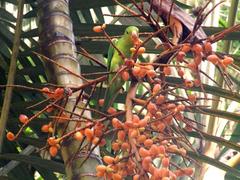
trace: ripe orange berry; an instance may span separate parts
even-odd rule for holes
[[[104,139],[102,139],[99,144],[100,147],[104,146],[106,144],[106,140]]]
[[[130,77],[129,73],[127,71],[123,71],[121,74],[121,76],[124,81],[128,81]]]
[[[195,62],[191,62],[187,64],[187,66],[191,71],[195,72],[197,70],[198,66]]]
[[[41,127],[41,131],[47,133],[49,132],[49,125],[46,124]]]
[[[122,142],[121,149],[124,151],[126,151],[130,149],[130,147],[129,143],[125,142],[123,144]]]
[[[24,124],[28,122],[29,118],[25,115],[24,114],[20,114],[19,117],[19,121]]]
[[[149,119],[145,118],[141,120],[140,121],[138,124],[139,127],[146,127],[148,122],[148,120]]]
[[[49,88],[45,87],[41,89],[42,93],[46,93],[46,94],[50,93],[50,92]]]
[[[132,118],[132,121],[135,123],[139,123],[140,121],[140,119],[138,115],[134,114]]]
[[[94,137],[92,141],[92,144],[97,145],[98,144],[100,139],[98,137]]]
[[[191,49],[191,45],[188,43],[184,43],[186,44],[183,44],[181,51],[185,53],[189,52]]]
[[[212,44],[208,41],[207,40],[204,44],[204,49],[206,53],[207,54],[211,54],[212,52]]]
[[[194,83],[190,80],[185,79],[184,82],[185,87],[190,88],[192,88],[194,85]]]
[[[15,140],[15,136],[12,132],[8,132],[6,136],[6,138],[10,141],[11,141]]]
[[[153,95],[157,94],[161,89],[161,85],[159,84],[155,84],[152,90]]]
[[[141,68],[138,76],[140,77],[138,78],[144,78],[147,73],[147,70],[143,68]]]
[[[144,141],[144,145],[147,147],[151,147],[153,144],[153,140],[151,139],[147,139]]]
[[[156,74],[155,70],[149,70],[148,69],[147,74],[150,78],[152,78],[156,77],[157,73]]]
[[[99,172],[105,173],[107,168],[105,165],[99,165],[97,166],[96,167],[96,171]]]
[[[140,175],[137,174],[133,176],[133,180],[140,180]]]
[[[113,118],[112,121],[112,125],[113,127],[118,129],[123,127],[123,123],[118,119],[117,118]]]
[[[147,104],[147,109],[151,114],[155,114],[157,112],[157,108],[156,104],[155,104],[151,102],[149,102],[148,106]]]
[[[153,144],[152,144],[149,150],[151,156],[155,156],[159,154],[158,147],[157,145]]]
[[[125,140],[126,135],[125,131],[121,130],[119,132],[118,130],[117,136],[119,141],[121,141],[121,142]]]
[[[120,148],[119,143],[112,143],[112,148],[114,151],[118,151]]]
[[[54,146],[59,143],[59,139],[57,139],[54,137],[49,137],[47,140],[47,141],[50,146]]]
[[[197,99],[196,95],[192,94],[188,95],[188,98],[190,102],[195,103]]]
[[[64,95],[64,88],[58,88],[56,89],[55,90],[53,96],[54,99],[58,99],[63,97],[62,96]]]
[[[188,168],[183,169],[183,170],[185,174],[186,175],[191,176],[193,173],[193,168],[188,167]]]
[[[195,79],[194,82],[194,86],[199,87],[201,84],[201,80],[199,79]]]
[[[168,167],[170,163],[169,158],[167,157],[163,157],[162,160],[162,166],[164,167]]]
[[[112,176],[112,180],[122,180],[122,176],[120,174],[116,173],[115,172]]]
[[[138,144],[139,143],[143,143],[146,139],[146,136],[144,135],[140,135],[137,139]]]
[[[87,128],[84,130],[84,134],[89,142],[90,141],[92,140],[94,136],[94,132],[89,128]]]
[[[110,115],[111,113],[111,115],[116,113],[117,111],[115,108],[111,107],[109,107],[107,111]]]
[[[81,142],[83,139],[83,134],[79,131],[74,134],[74,139],[75,139]]]
[[[102,26],[94,26],[93,29],[94,32],[99,33],[103,31]]]
[[[142,54],[147,50],[143,47],[140,47],[138,50],[137,54],[141,55]]]
[[[144,148],[142,147],[140,147],[139,151],[139,155],[142,157],[146,157],[150,155],[150,152]]]
[[[137,129],[130,129],[129,131],[129,135],[128,133],[129,137],[134,138],[136,138],[137,137],[139,133]]]
[[[217,55],[213,54],[211,56],[210,54],[207,58],[207,60],[216,65],[217,64],[219,63],[219,57]]]
[[[135,77],[139,77],[139,76],[141,69],[140,67],[136,66],[132,69],[132,73]]]
[[[49,151],[50,155],[53,157],[55,157],[57,155],[58,151],[58,150],[57,146],[50,146]]]
[[[165,130],[166,126],[164,123],[160,122],[157,126],[157,130],[160,132],[163,132]],[[166,124],[170,124],[172,123],[168,123]]]
[[[104,103],[104,99],[99,99],[98,102],[99,106],[102,107],[103,107]]]
[[[178,75],[181,77],[185,76],[184,75],[184,71],[181,69],[178,70]]]
[[[202,60],[202,53],[197,55],[194,57],[194,62],[196,65],[197,66],[201,64]]]
[[[177,110],[180,111],[184,111],[185,109],[185,105],[181,104],[180,103],[177,107]]]
[[[183,63],[184,58],[186,55],[184,51],[180,51],[180,53],[179,51],[176,57],[176,60],[181,63],[182,61]]]
[[[152,158],[149,156],[145,157],[142,161],[142,166],[144,170],[148,171],[151,163],[152,162]]]
[[[104,156],[103,159],[104,162],[109,165],[109,164],[113,164],[114,162],[114,158],[110,156]]]
[[[202,53],[203,49],[201,45],[200,44],[196,44],[192,47],[192,51],[197,54],[198,54]]]
[[[156,104],[158,105],[162,104],[165,100],[165,96],[161,95],[159,95],[156,99]]]
[[[234,59],[230,57],[226,56],[225,56],[222,62],[224,66],[226,66],[231,65],[234,61]]]
[[[167,66],[166,65],[163,69],[163,72],[165,76],[171,75],[171,68]]]
[[[158,152],[161,154],[165,154],[165,146],[164,145],[160,145],[158,148]]]

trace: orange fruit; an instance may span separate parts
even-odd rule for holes
[[[234,61],[235,60],[231,57],[225,56],[222,62],[223,64],[223,65],[227,66],[233,63]]]
[[[59,143],[59,139],[58,139],[54,137],[49,137],[47,140],[47,141],[50,146],[54,146]]]
[[[149,156],[145,157],[142,161],[142,166],[144,170],[148,171],[151,163],[152,162],[152,158]]]
[[[139,143],[143,143],[146,139],[146,136],[144,135],[140,135],[137,139],[138,144]]]
[[[159,147],[158,145],[158,152],[161,154],[165,154],[166,150],[165,152],[165,146],[164,145],[160,145]]]
[[[113,164],[114,162],[114,158],[110,156],[104,156],[103,159],[104,162],[109,165],[109,164]]]
[[[50,146],[49,151],[50,155],[53,157],[55,157],[57,155],[58,151],[58,150],[57,146]]]
[[[147,109],[151,114],[155,114],[157,112],[157,108],[156,104],[155,104],[151,102],[149,102],[148,106],[147,104]]]
[[[212,44],[208,41],[207,40],[204,44],[204,49],[206,53],[207,54],[211,54],[212,52]]]
[[[12,132],[8,132],[6,136],[6,138],[10,141],[11,141],[15,140],[15,136]]]
[[[104,99],[99,99],[98,102],[98,103],[101,108],[104,104]]]
[[[149,70],[148,69],[147,74],[150,78],[152,78],[156,77],[157,73],[156,74],[155,70]]]
[[[196,95],[192,94],[188,95],[188,98],[190,102],[195,103],[197,99]]]
[[[96,167],[96,171],[99,172],[105,173],[106,172],[106,168],[108,168],[104,165],[99,165],[97,166]]]
[[[123,130],[119,130],[121,131],[118,131],[117,136],[119,141],[121,141],[121,142],[125,140],[126,134]]]
[[[158,105],[162,104],[165,100],[165,96],[161,95],[159,95],[156,99],[156,104]]]
[[[120,143],[115,143],[117,142],[113,143],[112,144],[112,148],[114,151],[118,151],[120,149],[119,144]]]
[[[137,174],[133,176],[133,180],[140,180],[140,175]]]
[[[28,122],[29,118],[25,115],[24,114],[20,114],[19,117],[19,121],[24,124]]]
[[[144,53],[145,53],[146,49],[144,47],[140,47],[138,50],[137,54],[140,55]]]
[[[193,173],[193,168],[188,167],[188,168],[183,169],[183,170],[185,174],[186,175],[191,176]]]
[[[115,108],[111,107],[109,107],[107,111],[109,114],[115,114],[117,111]]]
[[[164,167],[168,167],[170,163],[169,158],[167,157],[163,157],[162,160],[162,166]]]
[[[184,75],[184,71],[180,68],[178,71],[178,75],[181,77],[185,76]]]
[[[114,128],[118,129],[123,127],[123,123],[118,119],[117,118],[113,118],[112,120],[112,124]]]
[[[143,147],[140,147],[139,151],[139,155],[142,157],[146,157],[150,155],[150,152]]]
[[[217,55],[213,54],[211,56],[210,54],[207,58],[207,60],[216,65],[217,64],[219,63],[219,57]]]
[[[99,33],[103,31],[102,26],[94,26],[93,29],[94,32]]]
[[[129,73],[127,71],[123,71],[121,74],[121,76],[124,81],[128,81],[130,77]]]
[[[140,67],[136,66],[132,69],[132,73],[135,77],[139,77],[139,76],[141,69]]]
[[[185,45],[184,43],[180,52],[182,51],[182,52],[186,53],[190,51],[191,49],[191,45],[189,43],[185,43]]]
[[[163,69],[163,72],[165,76],[171,75],[171,68],[167,66],[166,65]]]
[[[155,84],[152,90],[153,95],[157,94],[161,89],[161,85],[159,84]]]
[[[203,53],[202,52],[203,50],[202,45],[198,44],[195,44],[192,48],[193,51],[197,54]]]
[[[116,173],[115,172],[112,176],[112,180],[122,180],[122,176],[120,174]]]
[[[90,141],[93,139],[94,135],[93,129],[92,131],[90,128],[86,128],[84,131],[84,134],[89,142]]]
[[[78,132],[74,133],[74,139],[79,140],[77,141],[82,141],[83,139],[83,135],[79,130]]]
[[[46,125],[42,125],[41,130],[43,132],[48,133],[49,131],[49,125],[45,124]]]
[[[153,140],[151,139],[146,139],[144,142],[145,147],[151,147],[153,144]]]
[[[178,52],[178,53],[176,57],[176,60],[181,63],[182,61],[183,63],[184,58],[186,55],[187,54],[183,51],[182,51]]]

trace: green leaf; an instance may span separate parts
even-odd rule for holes
[[[27,163],[32,165],[37,166],[51,170],[55,172],[65,173],[64,167],[62,163],[60,163],[50,160],[46,160],[39,158],[41,157],[25,155],[10,153],[6,153],[4,154],[0,154],[0,159],[10,160],[14,160]]]
[[[198,154],[194,152],[188,151],[187,154],[189,156],[192,158],[201,162],[207,163],[220,169],[224,170],[224,171],[232,173],[232,175],[236,176],[236,177],[240,178],[240,171],[236,169],[226,165],[212,158],[208,157],[204,155]]]

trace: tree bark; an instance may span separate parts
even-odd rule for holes
[[[72,22],[69,16],[69,0],[39,0],[39,9],[38,13],[39,23],[39,39],[41,47],[42,53],[49,58],[53,60],[57,63],[74,73],[80,75],[80,66],[77,60],[76,50],[74,36],[72,28]],[[95,151],[85,163],[80,167],[81,163],[85,158],[87,152],[78,152],[79,147],[81,143],[70,138],[61,144],[61,153],[65,166],[66,174],[68,179],[82,179],[80,180],[88,179],[86,180],[96,179],[95,174],[95,167],[102,162],[99,159],[99,151]],[[65,70],[57,66],[52,64],[46,63],[46,69],[48,78],[51,83],[55,83],[61,85],[65,87],[72,86],[80,86],[84,81]],[[74,93],[68,100],[65,109],[71,112],[76,104],[76,100],[80,93]],[[67,132],[74,130],[76,126],[76,122],[71,122],[68,124],[59,125],[57,130],[60,137],[67,125]],[[77,108],[73,113],[81,114],[82,110]],[[84,115],[91,119],[91,114],[84,113]],[[80,102],[79,106],[84,106],[84,102]],[[74,156],[76,158],[72,161],[71,161]]]

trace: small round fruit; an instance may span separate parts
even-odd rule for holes
[[[24,114],[20,114],[19,117],[19,121],[24,124],[28,122],[29,118],[25,115]]]
[[[76,139],[76,140],[81,142],[83,139],[83,134],[79,131],[74,134],[74,139]]]
[[[94,32],[99,33],[103,31],[102,26],[94,26],[93,29]]]
[[[57,155],[58,151],[58,150],[57,146],[50,146],[49,151],[50,155],[53,157],[55,157]]]
[[[47,133],[49,132],[49,125],[46,124],[41,127],[41,131]]]
[[[216,65],[217,64],[219,63],[219,57],[217,55],[213,54],[211,56],[210,54],[207,58],[207,60]]]
[[[8,132],[6,136],[9,141],[11,141],[15,140],[15,136],[12,132]]]
[[[163,70],[164,75],[166,76],[171,75],[171,68],[167,66],[165,66]]]

